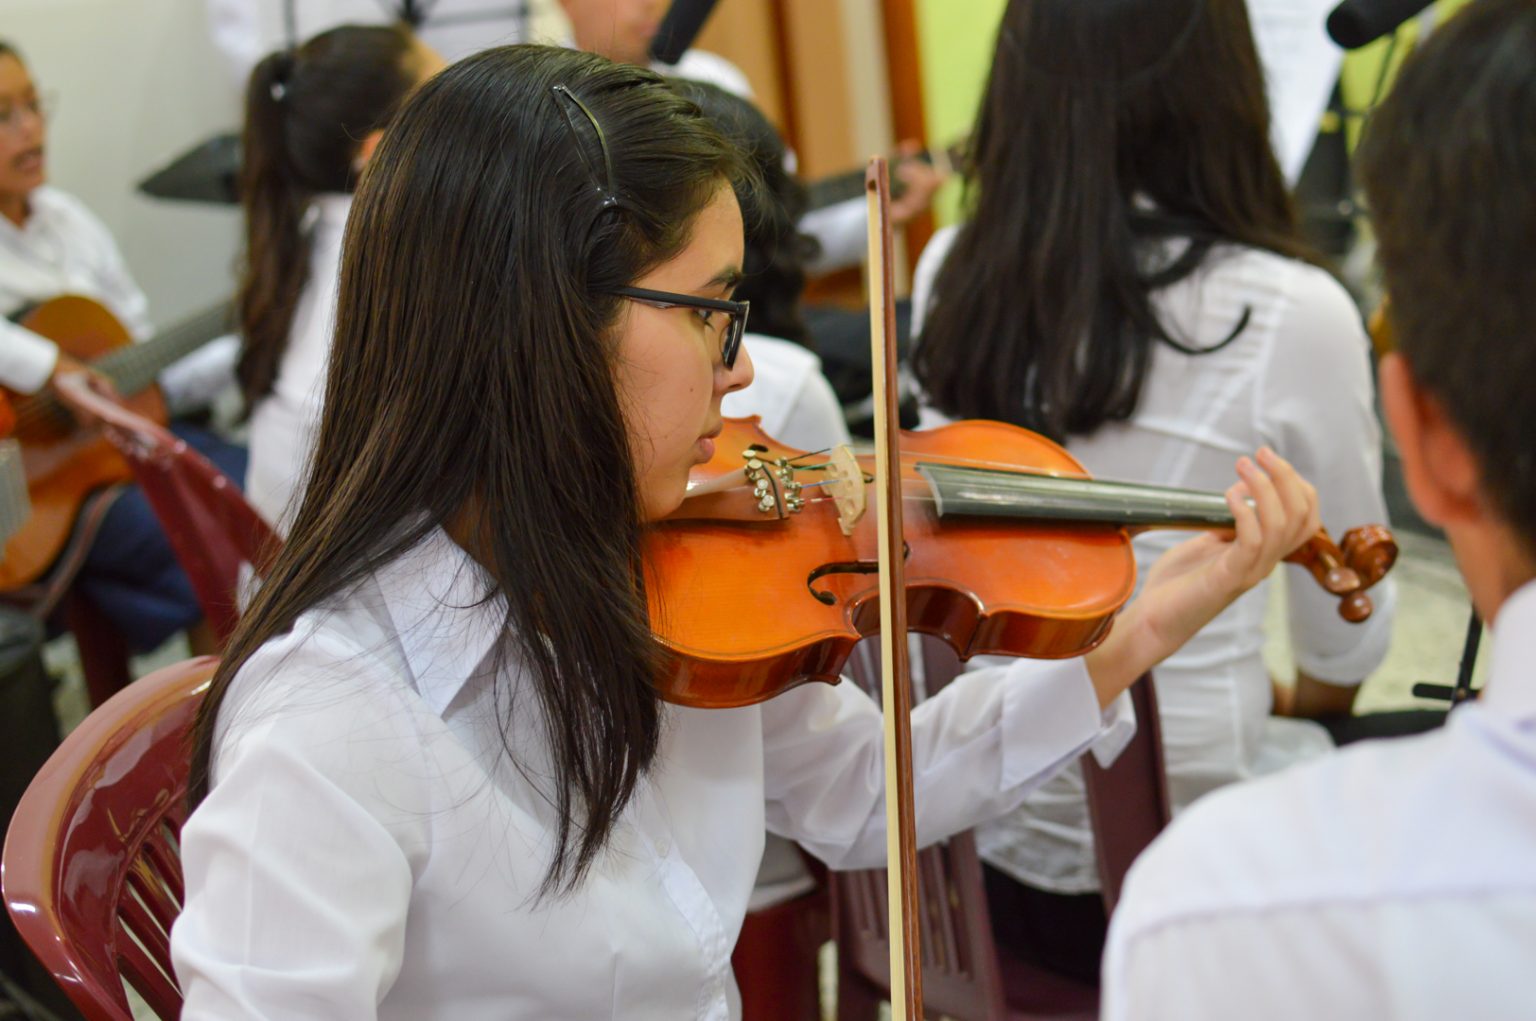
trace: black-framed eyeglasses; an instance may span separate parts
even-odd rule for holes
[[[564,84],[556,84],[550,88],[575,144],[576,150],[599,200],[596,217],[610,209],[625,207],[615,188],[611,155],[600,123],[590,109]],[[661,309],[686,308],[703,313],[706,326],[710,325],[710,313],[720,313],[728,318],[721,340],[721,362],[728,371],[733,367],[742,342],[749,309],[749,302],[706,298],[672,292],[632,287],[618,287],[606,293]],[[580,125],[583,121],[589,126],[597,148],[597,159],[583,141]]]
[[[733,368],[741,346],[751,302],[722,299],[712,299],[666,291],[632,287],[620,287],[610,290],[610,294],[660,309],[685,308],[706,313],[705,324],[710,325],[708,313],[719,313],[728,318],[721,340],[721,361],[726,370]]]

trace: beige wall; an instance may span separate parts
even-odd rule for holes
[[[700,38],[698,47],[723,55],[741,67],[753,84],[760,107],[790,136],[789,108],[793,104],[793,135],[802,174],[810,178],[857,167],[870,152],[887,148],[890,136],[877,0],[721,0]],[[778,52],[778,25],[783,25],[790,74],[785,82]]]

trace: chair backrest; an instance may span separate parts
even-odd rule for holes
[[[1081,757],[1096,853],[1100,887],[1107,915],[1114,912],[1128,868],[1170,821],[1172,812],[1167,783],[1160,719],[1152,674],[1143,675],[1128,691],[1137,717],[1137,733],[1109,768],[1101,767],[1091,753]]]
[[[948,1015],[963,1021],[1003,1018],[1005,1007],[980,863],[972,833],[965,832],[918,853],[920,932],[924,1007],[931,1015]],[[853,974],[884,991],[889,991],[889,931],[885,869],[828,873],[834,901],[834,931],[842,975]],[[959,672],[960,663],[942,642],[924,637],[920,658],[923,689],[932,696]],[[854,681],[878,697],[880,667],[879,644],[868,640],[856,646],[847,668]]]
[[[170,431],[92,390],[81,377],[59,380],[57,388],[62,399],[77,410],[101,420],[106,437],[123,454],[161,524],[179,563],[187,573],[206,619],[221,640],[228,639],[240,617],[237,596],[242,564],[250,563],[260,575],[269,555],[278,548],[278,539],[231,479]]]
[[[169,931],[184,899],[178,846],[188,778],[187,733],[218,661],[206,656],[157,671],[126,687],[93,712],[62,743],[28,787],[10,824],[0,871],[6,905],[21,936],[88,1021],[134,1021],[122,983],[125,979],[161,1019],[177,1018],[182,1001],[170,963]]]
[[[979,858],[973,834],[966,832],[918,853],[925,1010],[965,1021],[1000,1019],[1008,1015]],[[1130,864],[1166,824],[1170,815],[1155,697],[1150,674],[1139,679],[1131,690],[1138,723],[1136,734],[1110,769],[1099,767],[1090,753],[1082,757],[1106,911],[1112,911]],[[830,873],[840,970],[883,990],[889,989],[887,906],[884,869]],[[935,638],[921,637],[921,654],[912,658],[922,668],[922,686],[927,695],[934,695],[959,674],[963,666],[951,647]],[[1079,1013],[1081,991],[1063,986],[1040,989],[1030,1012],[1040,1016],[1067,1016]],[[879,697],[879,645],[866,641],[856,647],[847,667],[856,682]]]

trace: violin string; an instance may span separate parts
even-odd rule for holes
[[[1090,480],[1090,476],[1080,470],[1031,468],[1005,462],[958,457],[951,455],[933,455],[910,452],[902,452],[901,459],[903,464],[931,463],[948,466],[980,468],[1016,474],[1024,474]],[[798,470],[823,470],[830,466],[835,466],[835,462],[829,461],[814,465],[804,465],[796,463],[806,457],[827,453],[831,448],[781,460]]]

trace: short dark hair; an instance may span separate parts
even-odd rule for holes
[[[18,61],[22,59],[20,52],[12,43],[0,37],[0,57],[7,56],[14,56]]]
[[[1398,343],[1416,381],[1439,401],[1480,461],[1485,491],[1527,544],[1536,548],[1536,406],[1531,389],[1536,376],[1536,292],[1531,283],[1536,260],[1536,189],[1531,185],[1536,153],[1536,6],[1530,0],[1478,0],[1445,24],[1405,63],[1400,79],[1368,125],[1360,156],[1361,177],[1369,197]]]

